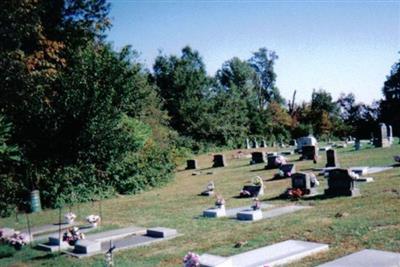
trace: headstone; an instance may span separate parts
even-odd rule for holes
[[[278,162],[277,158],[283,156],[281,156],[272,155],[267,157],[267,166],[266,164],[265,169],[274,169],[278,168],[283,164],[279,162]]]
[[[246,141],[246,149],[250,149],[251,148],[249,139],[247,137],[245,143]]]
[[[201,195],[206,196],[210,196],[214,194],[214,192],[215,186],[213,181],[210,181],[207,185],[205,190],[201,193]]]
[[[226,216],[226,212],[225,205],[220,206],[222,207],[216,207],[208,209],[204,211],[203,212],[203,216],[206,217],[224,217]]]
[[[306,196],[315,195],[317,192],[317,188],[319,184],[315,176],[316,175],[310,174],[312,173],[297,172],[292,175],[291,178],[292,185],[292,189],[299,189],[303,192],[305,197]]]
[[[387,134],[388,140],[390,144],[390,146],[393,142],[393,130],[391,125],[387,125]]]
[[[198,168],[197,161],[198,160],[189,159],[191,160],[187,160],[187,165],[186,169],[188,170],[192,169],[196,169]]]
[[[390,143],[388,139],[387,128],[385,124],[380,122],[379,127],[374,139],[374,146],[377,147],[390,147]]]
[[[294,153],[294,151],[283,151],[279,153],[282,155],[293,155]]]
[[[252,152],[251,155],[252,155],[252,159],[250,163],[253,164],[265,163],[266,162],[265,158],[266,158],[265,152]]]
[[[327,263],[317,266],[320,267],[342,267],[346,266],[353,267],[391,267],[400,266],[400,253],[391,252],[369,249],[365,249],[358,252],[348,255]]]
[[[225,158],[223,154],[216,154],[215,156],[214,154],[213,165],[212,167],[225,167],[226,165],[226,163]]]
[[[88,240],[82,239],[84,240],[78,240],[75,245],[74,249],[74,253],[89,254],[96,252],[101,251],[101,242]]]
[[[356,139],[354,145],[354,147],[356,151],[360,150],[361,146],[361,144],[360,139]]]
[[[339,163],[338,163],[336,151],[334,149],[330,149],[326,151],[326,154],[327,162],[325,166],[328,167],[339,167]]]
[[[348,169],[338,169],[340,168],[329,171],[328,182],[328,189],[325,190],[325,194],[329,196],[356,196],[360,195],[359,189],[355,185],[356,176]]]
[[[254,138],[253,143],[253,148],[259,148],[258,142],[257,142],[256,138]]]
[[[240,196],[245,197],[256,197],[264,194],[263,186],[261,185],[244,185],[240,193]],[[244,192],[248,192],[248,194],[244,194]]]
[[[293,164],[284,164],[280,166],[279,169],[282,175],[282,177],[292,177],[290,176],[296,172],[296,170],[295,165]]]
[[[156,228],[151,228],[147,229],[147,231],[146,235],[151,237],[160,238],[165,238],[177,235],[177,231],[178,230],[169,228],[161,227],[154,227]]]
[[[297,141],[294,139],[290,141],[289,144],[291,146],[296,146],[297,148]]]
[[[302,148],[302,154],[301,159],[304,160],[313,160],[317,158],[318,156],[318,148],[314,145],[304,145]]]
[[[244,210],[237,213],[237,218],[238,220],[253,221],[261,220],[263,217],[261,209],[255,210],[247,209],[249,210]]]
[[[263,139],[261,142],[261,146],[262,148],[266,148],[267,146],[266,141]]]

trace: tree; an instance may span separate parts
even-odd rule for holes
[[[273,100],[281,104],[283,101],[278,89],[275,84],[276,79],[276,75],[274,71],[274,65],[278,57],[274,51],[270,51],[265,48],[261,48],[256,52],[254,52],[252,57],[248,61],[251,67],[254,69],[255,73],[253,82],[257,93],[259,108],[260,110],[265,108],[268,103]]]
[[[385,99],[381,101],[380,110],[381,108],[381,114],[380,119],[385,122],[392,125],[394,134],[400,135],[400,92],[400,60],[393,65],[390,74],[384,84],[383,88],[383,92]]]
[[[173,129],[177,130],[180,134],[192,137],[197,140],[206,139],[208,134],[205,125],[207,121],[204,116],[208,112],[209,106],[208,98],[211,91],[211,80],[206,73],[204,64],[198,52],[193,50],[189,47],[182,48],[182,54],[179,58],[175,56],[158,56],[153,67],[154,71],[154,80],[159,89],[159,93],[162,98],[164,105],[171,119],[170,122]]]

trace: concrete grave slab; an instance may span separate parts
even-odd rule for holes
[[[276,217],[287,214],[292,213],[305,209],[312,208],[309,206],[292,205],[288,205],[290,206],[280,207],[268,210],[264,212],[263,213],[263,219],[273,218]]]
[[[1,236],[1,238],[7,238],[12,236],[13,234],[14,236],[15,231],[14,229],[5,227],[6,228],[0,228]]]
[[[116,247],[114,251],[124,250],[141,246],[151,245],[151,244],[171,239],[175,238],[181,235],[176,232],[176,230],[174,229],[160,227],[156,227],[151,231],[158,232],[154,235],[160,235],[159,231],[166,237],[155,237],[147,235],[132,235],[119,239],[114,240],[112,243]],[[76,253],[76,251],[66,251],[65,253],[74,257],[81,258],[89,257],[98,254],[105,253],[109,249],[110,243],[109,241],[101,242],[101,248],[99,251],[95,251],[91,253]],[[176,233],[175,235],[171,235],[172,231]]]
[[[229,217],[236,217],[236,214],[241,211],[247,209],[249,209],[249,206],[244,206],[240,207],[229,209],[226,210],[226,216]],[[260,205],[261,210],[266,209],[273,207],[274,207],[274,205],[265,203],[261,203],[261,207]]]
[[[200,256],[200,267],[233,267],[232,264],[232,260],[228,258],[214,255],[208,254],[204,254]]]
[[[383,251],[370,249],[366,249],[343,257],[327,263],[317,266],[320,267],[343,267],[347,266],[356,267],[396,267],[400,266],[400,253],[398,253]]]
[[[75,245],[73,251],[78,254],[90,254],[101,251],[101,242],[88,240],[78,240]]]
[[[229,257],[232,262],[232,267],[260,267],[267,266],[271,267],[291,263],[301,259],[305,257],[313,255],[317,253],[323,252],[329,249],[329,245],[325,244],[294,240],[288,240],[282,242],[256,249],[246,252]],[[207,255],[209,260],[205,266],[219,266],[217,265],[213,265],[212,259],[208,254],[204,254]],[[222,260],[222,259],[215,257],[215,263]],[[200,258],[202,259],[203,254]]]
[[[36,227],[32,227],[30,230],[31,234],[33,237],[48,233],[53,233],[58,232],[60,228],[60,224],[56,223],[57,224],[49,224],[41,226]],[[66,223],[61,223],[61,230],[65,230],[68,228],[75,226],[77,226],[77,223],[75,222],[70,224]],[[25,229],[21,230],[21,232],[26,233],[28,233],[28,229]]]

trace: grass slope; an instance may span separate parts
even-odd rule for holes
[[[202,171],[200,175],[193,176],[191,171],[177,170],[176,179],[167,186],[133,196],[124,196],[102,201],[101,210],[103,217],[103,227],[110,228],[134,225],[147,227],[160,226],[175,228],[185,236],[150,246],[115,253],[115,266],[164,266],[181,266],[182,257],[189,251],[200,253],[209,253],[227,256],[289,239],[305,240],[331,244],[331,248],[328,252],[313,256],[291,265],[300,267],[313,266],[365,248],[370,248],[400,252],[400,167],[385,172],[372,175],[376,182],[360,185],[362,196],[355,198],[344,197],[319,200],[300,200],[299,204],[314,206],[313,208],[272,219],[248,224],[229,219],[207,219],[199,216],[205,208],[213,206],[214,198],[210,198],[197,196],[204,188],[208,181],[213,180],[217,191],[223,195],[227,202],[227,208],[252,204],[249,199],[234,199],[244,183],[250,181],[253,176],[259,175],[267,180],[273,177],[276,170],[263,170],[264,164],[249,165],[249,159],[235,159],[236,151],[225,151],[229,167],[210,169],[212,155],[202,155],[197,158]],[[27,247],[16,253],[0,245],[0,266],[103,266],[104,256],[81,260],[58,254],[52,255]],[[380,166],[393,164],[393,155],[400,154],[400,146],[395,139],[396,145],[385,149],[367,146],[356,152],[351,147],[338,150],[339,161],[342,167],[357,166]],[[290,179],[265,182],[266,190],[263,200],[279,205],[292,204],[288,200],[272,200],[290,185]],[[58,222],[58,210],[47,210],[40,213],[30,215],[30,220],[33,225]],[[81,219],[90,214],[99,214],[99,203],[88,203],[73,207],[72,209]],[[315,167],[322,167],[326,163],[324,152],[320,152],[321,158],[316,166],[310,161],[297,161],[298,155],[288,157],[296,164],[297,170],[308,170]],[[19,216],[19,222],[13,217],[0,220],[0,226],[19,228],[26,228],[25,216]],[[239,241],[247,241],[246,245],[240,248],[234,248],[234,244]],[[321,177],[320,192],[326,187],[326,181]],[[348,216],[336,218],[336,213],[348,213]],[[206,174],[209,170],[214,174]]]

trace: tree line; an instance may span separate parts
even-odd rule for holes
[[[327,90],[314,90],[310,102],[296,103],[294,94],[290,101],[284,98],[277,87],[274,65],[279,56],[273,51],[262,47],[246,60],[233,58],[225,62],[214,76],[207,75],[205,64],[197,51],[185,46],[179,55],[158,55],[151,71],[138,61],[137,53],[128,46],[116,52],[105,39],[105,30],[110,29],[109,4],[104,0],[63,0],[45,1],[19,0],[0,2],[0,181],[0,216],[7,216],[16,207],[26,209],[29,205],[29,191],[39,188],[44,206],[53,207],[110,196],[116,193],[136,193],[170,181],[177,163],[189,152],[200,152],[220,147],[235,148],[242,146],[246,137],[263,137],[270,141],[284,141],[312,133],[320,138],[343,138],[349,135],[369,139],[371,130],[380,121],[392,123],[398,133],[400,90],[399,63],[395,64],[382,89],[386,99],[371,105],[356,103],[354,94],[343,95],[335,101]]]

